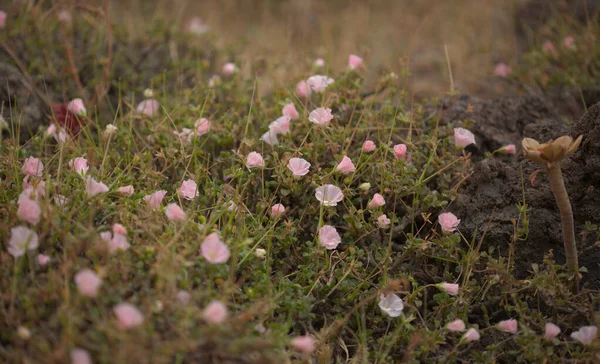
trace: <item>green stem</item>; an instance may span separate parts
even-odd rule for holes
[[[575,294],[578,290],[578,281],[579,279],[577,249],[575,238],[573,214],[567,191],[565,187],[561,170],[559,164],[549,164],[546,169],[548,174],[550,185],[559,209],[561,219],[563,234],[565,252],[567,267],[574,275],[572,290]]]

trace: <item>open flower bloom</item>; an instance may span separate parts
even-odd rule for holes
[[[333,115],[330,108],[326,108],[320,107],[311,112],[309,115],[309,120],[315,124],[319,125],[324,126],[328,125],[333,118]]]
[[[353,70],[359,67],[363,64],[363,59],[356,55],[352,54],[349,56],[348,63],[348,67]]]
[[[377,218],[377,223],[380,228],[386,228],[390,226],[391,220],[384,214]]]
[[[166,206],[165,213],[167,217],[170,221],[180,221],[185,220],[186,216],[185,212],[176,203],[172,203]]]
[[[335,81],[331,78],[326,76],[320,75],[316,75],[309,77],[306,81],[306,83],[311,90],[317,93],[321,93],[324,92],[327,87]]]
[[[101,285],[102,281],[92,270],[88,269],[84,269],[75,274],[74,280],[76,285],[79,292],[82,296],[90,297],[94,297],[96,296]]]
[[[476,144],[475,137],[473,133],[466,129],[462,128],[454,128],[454,134],[455,142],[456,146],[463,148],[471,144]]]
[[[334,185],[330,184],[326,184],[317,188],[315,193],[315,197],[325,206],[337,206],[337,203],[343,200],[344,196],[340,188]]]
[[[325,65],[325,60],[321,58],[317,58],[313,63],[313,67],[318,68],[324,67]]]
[[[18,203],[17,215],[20,220],[25,221],[33,225],[37,225],[40,221],[41,209],[37,201],[30,198],[28,192],[31,190],[26,190],[19,196]]]
[[[159,102],[157,100],[153,99],[146,99],[139,103],[137,107],[137,112],[141,113],[149,117],[151,117],[155,115],[159,112],[160,106]]]
[[[274,121],[270,123],[269,128],[270,131],[276,134],[285,134],[289,133],[290,129],[290,117],[285,115],[280,117]]]
[[[298,97],[302,98],[306,98],[310,95],[311,91],[306,81],[303,80],[298,83],[296,87],[296,93]]]
[[[552,339],[556,337],[561,331],[561,329],[556,325],[550,322],[547,322],[545,326],[545,331],[544,338],[547,339]]]
[[[116,223],[117,224],[113,224],[112,229],[113,232],[117,234],[125,235],[127,234],[127,230],[126,229],[122,224]]]
[[[177,130],[173,131],[173,134],[179,138],[182,145],[190,145],[195,134],[193,130],[188,128],[182,128],[181,132]]]
[[[13,257],[17,258],[21,256],[28,250],[32,250],[36,249],[39,245],[39,239],[37,233],[30,229],[24,226],[18,226],[11,228],[11,235],[8,244],[8,251]]]
[[[450,295],[455,296],[458,294],[459,290],[459,284],[443,283],[437,285],[438,288],[443,291]]]
[[[220,324],[226,321],[228,314],[228,310],[226,305],[220,301],[214,300],[207,305],[203,312],[203,317],[206,322],[216,324]]]
[[[269,130],[262,135],[260,139],[261,140],[268,144],[272,146],[277,144],[278,143],[277,134],[276,132]]]
[[[528,138],[524,138],[522,142],[524,157],[530,160],[545,165],[551,163],[555,163],[559,162],[567,156],[574,152],[579,146],[582,140],[582,134],[575,141],[569,136],[563,136],[549,142],[541,144],[534,139]]]
[[[89,197],[93,197],[101,193],[104,193],[109,191],[108,187],[106,184],[99,182],[95,181],[93,178],[88,176],[86,182],[86,192],[88,196]]]
[[[211,124],[210,120],[209,120],[205,118],[201,118],[201,119],[196,120],[194,124],[194,128],[196,129],[196,136],[200,136],[205,134],[209,132]]]
[[[81,98],[77,98],[70,101],[67,105],[67,110],[78,116],[83,116],[85,117],[87,112],[83,102]]]
[[[380,194],[378,193],[377,192],[369,202],[367,206],[369,209],[373,209],[385,205],[385,200],[383,196]]]
[[[480,339],[480,335],[478,331],[474,328],[470,328],[462,337],[461,341],[464,342],[468,343],[474,341],[476,341]]]
[[[75,348],[71,350],[70,354],[71,364],[91,364],[93,363],[90,355],[89,352],[83,349],[79,348]]]
[[[37,263],[41,266],[45,266],[46,265],[50,262],[51,258],[49,256],[42,254],[38,254],[36,257],[36,259]]]
[[[295,107],[294,103],[288,103],[283,107],[282,111],[282,115],[285,116],[289,117],[291,120],[295,120],[299,118],[299,114]]]
[[[236,72],[238,70],[236,65],[233,63],[229,62],[224,65],[222,69],[222,73],[227,76],[229,76]]]
[[[74,159],[69,161],[68,164],[76,173],[82,175],[80,176],[85,176],[89,168],[87,163],[87,159],[80,157],[78,157]]]
[[[41,179],[37,181],[37,185],[35,186],[29,182],[31,176],[27,175],[23,180],[23,190],[21,195],[26,196],[32,199],[38,199],[41,197],[45,196],[46,191],[45,188],[45,182]]]
[[[120,251],[124,251],[128,250],[130,246],[125,235],[127,232],[117,228],[116,230],[113,225],[114,235],[110,231],[106,231],[101,233],[100,234],[101,239],[106,242],[109,254],[113,255]]]
[[[254,152],[250,152],[247,157],[246,160],[246,167],[250,169],[255,168],[262,168],[264,164],[263,158],[260,153]]]
[[[369,140],[366,140],[363,144],[362,150],[367,153],[374,151],[376,149],[376,145],[373,141]]]
[[[349,157],[345,156],[344,156],[341,162],[336,166],[336,170],[344,174],[354,173],[355,169],[356,169],[352,161]]]
[[[316,348],[315,341],[312,336],[308,335],[304,335],[302,336],[298,336],[292,339],[290,343],[293,348],[297,351],[302,353],[309,354],[313,352]]]
[[[198,196],[197,186],[196,182],[190,179],[186,179],[188,180],[183,181],[180,187],[177,192],[179,196],[187,200],[192,200],[196,197]]]
[[[117,191],[122,195],[125,196],[129,196],[133,195],[134,191],[134,187],[131,185],[126,185],[128,186],[119,187]]]
[[[504,63],[501,62],[496,65],[494,72],[495,75],[501,77],[505,78],[506,77],[511,73],[512,73],[512,68]]]
[[[466,326],[463,320],[459,319],[457,319],[447,324],[446,327],[449,331],[454,332],[461,332],[465,330],[466,328]]]
[[[398,144],[393,147],[394,154],[397,160],[402,160],[405,158],[407,150],[407,146],[404,144]]]
[[[144,196],[143,200],[147,202],[149,207],[153,209],[156,209],[160,207],[161,203],[167,192],[167,191],[163,190],[159,190],[149,195]]]
[[[510,333],[515,334],[517,333],[518,327],[518,321],[514,319],[510,319],[508,320],[500,321],[496,326],[497,329],[501,331]]]
[[[401,298],[395,294],[391,293],[386,294],[380,294],[380,300],[378,304],[381,310],[385,313],[391,317],[396,317],[400,316],[404,306]]]
[[[271,215],[272,217],[276,217],[284,213],[285,209],[284,205],[279,203],[278,204],[274,204],[271,208]]]
[[[24,173],[28,176],[40,177],[42,176],[42,172],[44,167],[42,162],[37,158],[33,157],[28,157],[25,161],[22,168]]]
[[[341,242],[341,238],[334,226],[328,225],[323,225],[319,230],[319,240],[320,244],[326,247],[326,249],[331,250],[335,249]]]
[[[460,219],[459,219],[452,213],[447,212],[449,213],[443,213],[438,216],[438,221],[441,227],[444,232],[454,232],[457,228],[460,223]]]
[[[287,168],[293,173],[294,177],[300,177],[306,175],[309,171],[311,164],[304,159],[300,158],[291,158],[287,164]]]
[[[581,327],[578,331],[574,332],[571,334],[571,338],[572,338],[577,341],[584,345],[590,345],[595,339],[597,335],[597,331],[598,331],[596,326],[583,326],[585,327]]]
[[[201,245],[201,253],[204,258],[209,262],[213,264],[221,264],[226,263],[230,256],[230,252],[229,249],[216,233],[211,233],[206,237]]]
[[[139,326],[143,323],[144,319],[143,315],[134,305],[127,303],[119,303],[112,309],[118,321],[118,326],[123,330],[127,330]]]

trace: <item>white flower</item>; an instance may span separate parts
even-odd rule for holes
[[[584,345],[589,345],[593,342],[597,335],[597,331],[598,331],[596,326],[583,326],[585,327],[581,327],[578,331],[571,333],[571,337],[579,342]]]
[[[117,131],[117,127],[112,124],[108,124],[105,129],[104,134],[107,135],[112,135],[116,133]]]
[[[334,79],[331,78],[326,76],[320,75],[316,75],[309,77],[306,82],[309,88],[318,93],[322,93],[328,86],[334,82]]]
[[[400,316],[404,306],[401,298],[395,294],[391,293],[386,295],[382,294],[380,297],[379,306],[383,312],[387,314],[391,317],[396,317]]]
[[[262,135],[260,139],[266,143],[270,145],[276,145],[278,142],[277,135],[276,133],[271,131],[267,131]]]
[[[334,185],[329,184],[318,187],[316,190],[315,196],[323,205],[328,206],[337,206],[337,203],[342,201],[344,197],[343,193],[340,188]]]

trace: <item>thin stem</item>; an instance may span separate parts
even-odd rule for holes
[[[561,169],[558,164],[548,164],[547,171],[551,188],[558,206],[562,225],[565,253],[567,265],[570,271],[575,275],[572,290],[575,294],[578,290],[578,266],[577,247],[575,241],[574,225],[573,214],[567,191],[565,187]]]

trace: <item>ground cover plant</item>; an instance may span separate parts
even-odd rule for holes
[[[140,38],[110,17],[110,1],[101,4],[24,2],[0,12],[0,68],[3,72],[2,137],[0,145],[0,356],[3,362],[142,363],[223,363],[554,362],[593,362],[600,360],[597,333],[598,285],[587,257],[598,253],[598,217],[574,202],[566,247],[579,249],[581,261],[566,266],[561,245],[539,248],[540,259],[522,253],[539,233],[537,222],[559,214],[546,175],[519,154],[523,136],[545,143],[556,137],[518,130],[519,139],[502,145],[484,138],[483,108],[468,101],[463,116],[452,118],[451,105],[462,105],[454,86],[442,100],[415,100],[407,90],[409,73],[405,67],[383,71],[368,82],[369,54],[347,54],[344,67],[333,67],[321,58],[297,65],[282,84],[264,88],[256,74],[269,72],[235,57],[235,50],[221,48],[218,37],[199,19],[193,19],[182,32],[157,19]],[[564,183],[558,197],[562,213],[570,198],[595,202],[598,105],[566,131],[557,126],[555,132],[576,143],[557,150],[552,163],[562,158]],[[487,209],[474,199],[487,197],[516,185],[518,189],[492,203],[511,202],[509,207]],[[546,170],[554,168],[537,142],[525,138],[526,158],[544,160]],[[498,63],[496,78],[530,82],[522,70]],[[536,213],[541,195],[548,214]],[[548,124],[537,120],[530,124],[545,132]],[[487,215],[483,223],[473,223],[475,214]],[[600,28],[589,26],[584,40]],[[509,236],[496,233],[509,225]],[[505,185],[481,184],[484,179]],[[504,226],[495,221],[502,214]]]

